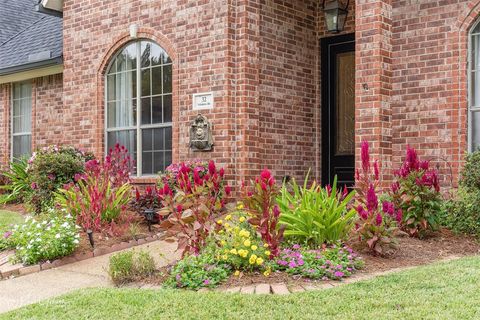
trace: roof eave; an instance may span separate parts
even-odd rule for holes
[[[49,59],[47,60],[37,61],[30,63],[0,69],[0,76],[3,76],[12,74],[20,72],[27,71],[39,68],[56,65],[60,65],[64,62],[62,57],[58,57],[56,58]]]

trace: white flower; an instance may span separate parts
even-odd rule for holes
[[[61,227],[66,228],[69,226],[68,222],[64,222],[61,226]]]
[[[61,236],[58,232],[55,236],[56,239],[59,239]]]
[[[78,241],[80,240],[77,239],[73,240],[74,245],[75,244],[78,244],[80,242]]]

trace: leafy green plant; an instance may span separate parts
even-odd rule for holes
[[[43,220],[27,217],[25,223],[15,226],[11,231],[9,238],[9,242],[14,245],[16,250],[15,255],[16,259],[26,265],[34,264],[41,261],[50,260],[71,254],[79,244],[79,236],[78,231],[79,227],[75,225],[73,217],[69,215],[66,216],[58,215],[54,217]]]
[[[429,161],[420,161],[416,150],[407,146],[406,157],[400,169],[395,172],[396,181],[392,184],[390,194],[390,200],[396,209],[401,209],[403,213],[403,218],[401,228],[411,236],[422,238],[427,230],[436,230],[440,224],[439,217],[442,205],[442,200],[438,178],[437,170],[429,168]]]
[[[115,285],[120,285],[147,277],[153,275],[156,270],[156,268],[154,260],[148,252],[144,251],[138,251],[131,250],[127,251],[121,252],[112,255],[109,260],[109,266],[108,273]]]
[[[461,173],[461,177],[459,181],[459,184],[469,190],[480,190],[480,150],[475,151],[466,155],[464,168],[463,168]]]
[[[302,187],[300,187],[294,179],[291,184],[292,192],[285,184],[281,190],[277,202],[281,212],[279,223],[285,227],[284,235],[286,239],[290,239],[299,242],[312,246],[318,246],[325,243],[334,243],[347,237],[354,224],[356,214],[354,209],[348,207],[355,193],[354,191],[349,192],[345,188],[343,192],[337,191],[337,177],[335,177],[332,187],[323,188],[314,182],[307,188],[308,178],[308,174]]]
[[[16,201],[22,201],[25,196],[31,191],[31,187],[28,172],[27,174],[28,160],[24,158],[21,158],[10,163],[9,171],[3,172],[3,175],[6,179],[6,184],[0,186],[0,190],[7,192],[0,195],[0,204],[3,204]]]
[[[185,257],[172,267],[170,275],[164,283],[165,287],[176,288],[184,288],[196,290],[203,287],[215,287],[223,281],[226,280],[231,273],[230,267],[225,264],[219,264],[211,252],[206,252],[198,255],[191,255]]]

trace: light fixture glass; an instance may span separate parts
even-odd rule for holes
[[[330,0],[324,0],[323,5],[323,9],[328,32],[337,33],[343,31],[348,12],[349,1],[344,5],[338,0],[328,1]]]

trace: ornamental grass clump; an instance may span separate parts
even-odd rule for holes
[[[116,235],[123,233],[126,225],[135,218],[127,214],[127,206],[131,198],[131,187],[129,177],[133,167],[133,163],[126,148],[117,144],[115,148],[111,149],[105,159],[102,163],[96,160],[91,160],[86,163],[84,173],[75,175],[75,183],[68,184],[58,191],[56,199],[60,206],[75,217],[78,224],[82,227],[84,231],[91,230],[95,232],[106,231],[111,234]]]
[[[308,179],[308,174],[302,187],[298,186],[295,180],[291,183],[291,191],[285,184],[282,188],[279,197],[277,197],[277,202],[281,212],[279,223],[285,227],[284,235],[286,240],[297,242],[313,247],[318,247],[325,243],[334,243],[345,239],[349,234],[354,224],[356,214],[354,209],[349,206],[355,193],[354,191],[350,192],[345,187],[342,191],[337,189],[337,179],[336,175],[333,184],[334,185],[323,188],[314,181],[309,188],[307,187]]]
[[[276,202],[276,200],[280,194],[279,189],[275,182],[275,180],[269,170],[264,169],[261,173],[260,177],[257,177],[250,188],[243,186],[243,194],[242,201],[245,211],[249,216],[248,222],[255,227],[257,231],[261,235],[262,241],[268,245],[273,258],[278,255],[285,227],[284,225],[279,225],[280,211],[279,207]]]
[[[437,230],[439,223],[439,216],[442,206],[442,197],[440,193],[440,189],[437,170],[430,168],[430,161],[421,161],[414,149],[407,146],[406,156],[400,169],[394,172],[395,180],[390,189],[390,200],[395,208],[403,211],[403,216],[401,228],[411,236],[422,238],[428,230]]]
[[[200,170],[185,164],[180,166],[175,183],[175,190],[170,189],[170,184],[166,183],[161,190],[163,208],[157,213],[166,220],[161,222],[161,227],[165,230],[167,235],[177,238],[178,242],[178,250],[182,251],[182,256],[189,254],[199,254],[201,250],[206,244],[207,238],[214,230],[216,225],[215,221],[219,218],[225,207],[226,198],[230,193],[230,187],[226,184],[223,169],[218,170],[214,162],[210,161],[208,165],[208,172],[200,174]]]
[[[363,141],[361,148],[362,172],[356,171],[356,190],[358,195],[356,209],[358,217],[355,227],[355,231],[358,235],[361,242],[365,244],[373,254],[384,255],[389,255],[394,253],[397,248],[397,243],[394,237],[394,233],[397,228],[397,224],[402,221],[402,209],[395,209],[391,202],[385,201],[380,205],[377,194],[377,188],[379,185],[379,169],[377,160],[371,163],[370,158],[368,142]]]
[[[364,266],[363,260],[350,248],[344,245],[334,245],[320,249],[315,250],[304,248],[297,244],[289,248],[283,249],[275,260],[273,266],[273,270],[277,270],[284,271],[291,275],[300,275],[306,278],[326,280],[338,280],[349,276]]]
[[[15,246],[15,260],[24,264],[29,265],[37,263],[41,261],[51,260],[69,255],[74,252],[75,248],[79,245],[80,236],[78,232],[80,228],[75,223],[75,219],[70,215],[63,216],[59,213],[58,215],[44,220],[28,217],[23,224],[17,225],[12,229],[9,238],[9,243]]]

